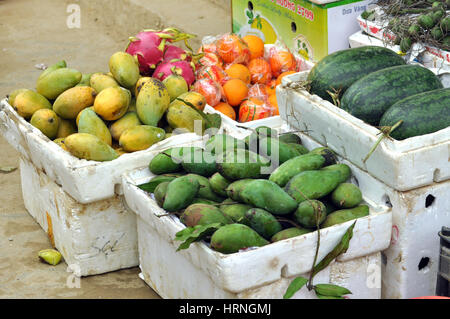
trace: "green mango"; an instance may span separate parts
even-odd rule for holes
[[[240,149],[232,151],[228,151],[217,158],[217,170],[222,176],[231,181],[241,179],[260,178],[266,175],[264,170],[268,170],[270,163],[269,159],[264,158],[253,152]]]
[[[169,106],[167,110],[166,117],[168,124],[174,129],[178,129],[178,131],[184,131],[196,133],[198,135],[203,135],[206,128],[206,120],[198,112],[198,111],[179,100],[174,100]]]
[[[309,201],[304,201],[300,203],[297,209],[294,214],[294,218],[296,222],[297,222],[302,226],[306,228],[317,228],[317,221],[319,225],[324,221],[327,216],[326,206],[321,202],[317,200],[307,200]]]
[[[163,83],[159,80],[155,78],[152,78],[142,86],[136,99],[136,105],[137,113],[140,119],[143,123],[148,125],[157,126],[159,122],[170,105],[170,97],[168,92],[166,88]]]
[[[181,216],[179,220],[188,227],[193,227],[199,225],[206,225],[214,223],[220,223],[224,225],[229,224],[232,222],[229,218],[224,215],[218,207],[206,204],[193,204],[188,206]]]
[[[198,181],[190,176],[182,176],[177,178],[170,182],[167,188],[166,195],[164,202],[163,207],[166,211],[172,212],[180,210],[185,208],[190,205],[197,194],[199,189],[199,185]]]
[[[200,175],[194,174],[189,174],[186,176],[190,176],[192,178],[197,180],[200,186],[196,197],[199,198],[205,199],[217,202],[222,202],[223,198],[214,193],[209,182],[208,178],[205,177]]]
[[[250,226],[248,220],[245,215],[247,211],[251,209],[253,207],[252,206],[244,204],[227,204],[227,201],[224,201],[220,207],[220,209],[223,213],[225,215],[230,218],[233,222],[238,223],[244,224],[248,226]]]
[[[268,180],[261,179],[257,179],[245,185],[240,192],[240,197],[247,203],[249,203],[256,207],[264,209],[273,214],[280,215],[284,215],[292,213],[296,209],[298,205],[295,199],[290,196],[279,186],[275,183]]]
[[[202,198],[194,198],[192,202],[192,204],[202,204],[215,205],[220,203],[214,201]]]
[[[154,191],[155,200],[160,207],[163,207],[164,202],[167,191],[168,186],[170,182],[168,181],[164,182],[163,182],[157,185]]]
[[[109,130],[103,120],[90,108],[86,108],[81,112],[78,123],[78,133],[88,133],[96,136],[107,144],[111,146],[112,144],[112,138]]]
[[[32,115],[38,110],[43,109],[52,109],[52,105],[45,97],[40,94],[30,90],[26,90],[17,94],[14,99],[14,103],[10,105],[16,110],[18,114],[27,120],[31,119]]]
[[[244,149],[247,147],[244,141],[238,139],[226,134],[218,134],[211,137],[206,143],[205,149],[213,154],[218,154],[229,151],[237,149],[237,148]]]
[[[50,73],[58,69],[65,68],[67,67],[67,65],[65,61],[63,60],[61,61],[60,61],[55,64],[50,66],[42,72],[38,78],[38,80],[44,77]]]
[[[59,117],[57,115],[53,110],[47,109],[40,109],[35,112],[31,118],[30,124],[37,128],[45,135],[50,139],[56,138],[60,121]]]
[[[335,165],[330,165],[322,168],[321,170],[325,171],[326,170],[336,170],[340,172],[341,174],[340,184],[341,183],[343,183],[348,180],[351,176],[351,170],[349,166],[345,164],[333,164]]]
[[[265,239],[270,239],[274,235],[282,230],[282,227],[278,220],[269,212],[263,209],[257,208],[252,208],[246,212],[245,217],[249,222],[249,226]]]
[[[215,231],[211,238],[211,248],[217,251],[225,254],[229,254],[237,252],[241,249],[251,247],[261,247],[270,243],[262,237],[255,231],[249,227],[245,225],[235,223],[237,224],[231,224],[220,227],[219,229]]]
[[[247,136],[244,140],[247,146],[247,147],[250,151],[258,153],[259,152],[260,142],[263,139],[267,137],[277,137],[278,134],[277,131],[266,126],[258,126],[251,134]]]
[[[260,141],[259,147],[261,156],[265,156],[270,157],[272,163],[278,162],[280,164],[284,163],[290,159],[305,154],[302,153],[295,147],[286,143],[282,142],[275,138],[265,138]]]
[[[215,160],[215,157],[210,153],[200,149],[196,149],[191,152],[187,153],[183,153],[182,160],[182,165],[183,169],[189,173],[191,173],[208,177],[212,175],[217,172]]]
[[[77,128],[74,122],[69,120],[67,120],[60,118],[60,121],[56,138],[64,138],[68,136],[77,132]]]
[[[308,154],[309,152],[309,150],[307,148],[300,144],[292,143],[286,143],[290,148],[295,150],[299,152],[301,155]]]
[[[115,53],[110,57],[109,64],[109,68],[115,80],[122,86],[132,91],[140,77],[139,64],[136,58],[129,54],[125,52],[120,51]]]
[[[300,203],[308,199],[317,199],[327,195],[333,191],[339,184],[341,173],[335,170],[323,171],[305,171],[296,175],[289,181],[285,187],[285,191],[299,203]]]
[[[330,149],[327,147],[319,147],[310,151],[309,154],[316,154],[324,156],[325,160],[325,162],[324,166],[328,166],[331,165],[336,164],[336,156],[334,152]]]
[[[292,227],[293,228],[288,228],[281,231],[272,236],[271,241],[271,242],[275,242],[303,235],[312,232],[312,230],[302,228]]]
[[[312,170],[316,170],[322,167],[325,163],[325,159],[323,156],[315,154],[305,154],[293,158],[287,161],[282,164],[270,174],[269,180],[277,184],[283,188],[289,181],[292,178],[296,175],[304,171]]]
[[[81,81],[82,75],[80,72],[74,69],[64,68],[59,68],[49,73],[43,77],[38,80],[36,86],[36,91],[45,97],[50,100],[55,100],[60,94],[76,85]]]
[[[163,129],[147,125],[137,125],[126,130],[122,133],[119,140],[119,144],[125,151],[130,152],[144,150],[161,141],[165,139],[165,132]]]
[[[15,97],[21,93],[28,91],[32,91],[28,89],[17,89],[11,92],[11,93],[7,95],[8,101],[8,103],[12,106],[14,105]]]
[[[223,197],[227,197],[226,189],[230,184],[231,182],[225,178],[217,172],[216,171],[209,179],[210,184],[213,191],[217,194]]]
[[[90,79],[92,75],[92,73],[88,73],[90,74],[82,74],[82,77],[80,81],[76,86],[90,86]]]
[[[86,133],[75,133],[65,138],[64,143],[71,154],[78,158],[83,159],[97,161],[110,161],[115,159],[119,157],[118,153],[110,146],[96,136]]]
[[[352,208],[358,205],[362,202],[362,193],[360,189],[355,185],[351,183],[341,183],[331,194],[331,198],[334,205],[341,208]]]
[[[90,79],[89,84],[96,92],[98,94],[102,91],[107,88],[114,87],[118,87],[119,85],[115,79],[111,76],[108,75],[104,73],[95,73],[91,75]]]
[[[369,207],[366,205],[361,205],[350,209],[338,210],[328,215],[324,222],[322,223],[321,228],[324,228],[339,224],[355,219],[367,216],[369,215]]]
[[[189,154],[197,150],[203,150],[198,147],[177,147],[175,148],[171,148],[161,152],[152,159],[149,164],[149,168],[152,173],[156,175],[167,173],[177,172],[182,170],[182,157],[184,153]]]
[[[227,196],[231,199],[237,202],[244,202],[240,195],[243,188],[249,183],[255,180],[253,179],[243,179],[234,182],[229,185],[226,189]]]
[[[280,134],[278,138],[280,141],[286,143],[301,144],[301,139],[297,134],[291,133],[286,133],[284,134]]]
[[[139,119],[139,118],[135,112],[129,112],[124,115],[124,116],[112,123],[109,129],[112,137],[114,139],[119,142],[121,134],[128,129],[142,124]]]

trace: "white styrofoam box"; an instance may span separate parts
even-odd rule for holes
[[[284,77],[282,86],[277,86],[277,97],[281,118],[297,130],[307,130],[309,135],[321,144],[328,147],[360,168],[368,172],[389,186],[400,191],[405,191],[450,179],[450,166],[448,160],[450,156],[450,126],[434,133],[414,137],[399,141],[387,138],[383,139],[371,157],[364,163],[364,159],[379,138],[380,130],[364,122],[316,95],[312,95],[305,90],[289,88],[290,82],[306,80],[308,72],[301,72]]]
[[[376,203],[386,204],[392,207],[392,236],[389,248],[383,251],[382,278],[382,297],[388,299],[399,298],[403,299],[434,295],[435,291],[437,274],[439,266],[439,239],[437,235],[443,226],[450,225],[450,181],[442,182],[405,192],[395,190],[373,177],[370,183],[359,183],[360,179],[368,174],[341,157],[337,160],[348,165],[352,168],[353,179],[367,198]],[[301,137],[303,145],[309,149],[324,146],[305,134],[297,133]],[[288,125],[284,124],[281,131],[293,131]]]
[[[433,55],[429,54],[426,51],[421,54],[417,55],[416,54],[407,56],[405,57],[408,64],[419,64],[431,70],[434,74],[438,75],[445,88],[450,87],[450,63],[443,63],[443,60]],[[363,34],[363,31],[359,31],[349,37],[349,43],[351,48],[369,45],[380,46],[388,48],[396,52],[400,51],[400,45],[390,45],[386,43],[379,39],[367,34]],[[412,51],[416,52],[416,48]]]
[[[145,280],[157,293],[166,298],[281,298],[290,282],[294,277],[302,274],[306,277],[313,262],[317,237],[317,232],[285,240],[252,250],[228,255],[222,254],[211,249],[203,242],[195,243],[187,250],[175,252],[180,242],[174,241],[175,234],[185,227],[176,216],[166,214],[147,193],[135,187],[150,180],[155,176],[146,168],[141,168],[123,175],[123,191],[128,205],[137,215],[140,266]],[[367,284],[369,273],[379,265],[379,252],[388,247],[391,236],[391,215],[390,208],[376,204],[369,199],[365,199],[371,208],[369,216],[359,219],[356,224],[353,237],[348,251],[317,276],[316,282],[340,284],[352,290],[354,298],[380,298],[381,290],[381,276],[378,283]],[[321,240],[318,260],[322,259],[338,242],[352,222],[348,222],[321,230]],[[358,170],[357,176],[359,185],[363,191],[370,186],[374,178]],[[295,298],[314,298],[313,294],[303,290],[295,294]],[[234,135],[240,138],[239,133]]]
[[[178,145],[193,140],[202,140],[201,136],[191,133],[176,135],[162,141],[145,150],[122,155],[116,160],[105,162],[88,161],[83,159],[79,159],[64,150],[45,136],[36,128],[15,112],[5,99],[0,102],[0,134],[23,156],[38,168],[44,171],[47,176],[58,184],[71,196],[80,203],[89,203],[112,197],[116,194],[120,194],[121,176],[123,172],[148,164],[153,152],[159,150]],[[217,132],[223,132],[233,127],[226,127],[226,122]]]
[[[80,204],[69,195],[43,172],[26,159],[21,156],[20,165],[20,170],[23,196],[25,207],[32,216],[48,234],[53,245],[60,251],[71,271],[80,276],[86,276],[100,274],[125,268],[134,267],[139,264],[138,254],[136,224],[136,215],[129,210],[123,200],[123,196],[115,195],[109,199],[87,204]]]

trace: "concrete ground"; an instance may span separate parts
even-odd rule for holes
[[[191,43],[196,49],[199,45],[200,40],[204,35],[229,32],[231,27],[229,6],[226,1],[209,0],[84,0],[0,0],[0,94],[1,98],[13,90],[19,88],[35,88],[35,82],[41,71],[34,66],[41,63],[49,65],[63,59],[67,61],[68,65],[85,73],[108,71],[108,58],[115,52],[124,49],[130,36],[145,28],[156,28],[174,26],[198,35],[198,39]],[[106,274],[82,278],[80,288],[69,288],[66,284],[70,274],[66,271],[67,265],[63,262],[56,266],[50,266],[39,261],[37,255],[40,250],[52,247],[47,235],[27,212],[23,204],[19,170],[9,173],[0,173],[0,260],[0,298],[159,298],[159,296],[138,277],[139,269],[135,268],[118,271]],[[18,153],[0,136],[0,167],[10,166],[19,167]],[[68,4],[78,4],[81,10],[81,28],[67,28]]]

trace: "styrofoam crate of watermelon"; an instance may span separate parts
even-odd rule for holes
[[[440,73],[450,72],[450,52],[424,43],[416,43],[410,50],[408,58],[410,62],[415,61],[420,63],[429,68],[436,69],[435,72]],[[360,16],[356,17],[362,31],[380,40],[383,46],[387,47],[386,41],[391,41],[395,40],[395,35],[385,30],[388,23],[388,21],[383,22],[379,21],[372,21],[364,19]],[[400,46],[394,46],[396,52],[400,51]],[[380,9],[379,8],[375,8],[376,11]]]
[[[153,145],[146,150],[125,154],[112,161],[104,162],[89,161],[74,157],[49,139],[17,113],[8,103],[5,98],[0,104],[0,134],[23,156],[37,167],[45,172],[47,176],[63,188],[66,192],[80,203],[88,203],[112,197],[116,194],[120,194],[121,174],[128,170],[148,164],[154,150],[185,143],[195,140],[201,140],[202,137],[193,133],[189,133],[173,136]],[[218,131],[219,133],[233,128],[224,123]]]
[[[124,194],[128,205],[137,215],[140,266],[145,280],[158,294],[165,298],[282,298],[287,287],[295,276],[302,275],[307,276],[313,261],[317,236],[316,232],[270,244],[253,250],[226,255],[210,249],[203,241],[193,244],[186,250],[176,252],[179,242],[174,240],[176,233],[185,228],[178,218],[165,212],[150,195],[136,186],[146,183],[155,177],[146,166],[124,174],[123,179]],[[333,264],[319,274],[315,282],[333,283],[345,286],[353,292],[352,298],[381,298],[381,276],[378,281],[368,286],[369,274],[379,267],[379,252],[388,247],[391,235],[391,212],[389,207],[376,204],[368,198],[363,197],[370,208],[370,215],[357,220],[349,250]],[[324,257],[340,239],[352,222],[348,222],[321,230],[321,241],[318,260]],[[355,168],[355,175],[363,194],[372,184],[375,179],[369,175]],[[315,298],[314,294],[302,289],[293,298]],[[238,133],[233,137],[242,138]]]
[[[392,210],[392,235],[391,242],[388,248],[382,252],[383,256],[382,271],[382,298],[391,299],[403,299],[434,295],[439,264],[439,238],[437,234],[443,225],[450,224],[450,180],[404,192],[395,190],[377,179],[372,178],[370,183],[359,183],[360,177],[368,174],[356,167],[347,160],[338,155],[338,162],[349,165],[352,169],[354,183],[358,184],[365,196],[374,202],[388,205]],[[325,146],[305,134],[295,133],[301,137],[302,144],[309,149]],[[285,123],[279,131],[287,132],[295,130]]]
[[[302,89],[295,90],[286,86],[291,81],[307,80],[308,72],[300,72],[296,74],[286,76],[283,80],[283,85],[277,88],[277,96],[281,118],[297,130],[307,130],[309,135],[321,144],[327,146],[341,156],[396,190],[405,191],[450,179],[450,166],[448,162],[450,147],[450,126],[434,133],[409,138],[405,140],[383,139],[379,145],[368,160],[364,162],[365,158],[379,138],[380,130],[351,115],[327,101]]]
[[[137,241],[136,215],[126,207],[122,196],[116,195],[110,198],[87,204],[80,204],[70,196],[41,170],[36,167],[28,160],[22,157],[20,161],[20,172],[24,205],[29,213],[48,235],[51,243],[62,255],[70,271],[79,276],[95,275],[139,265]]]

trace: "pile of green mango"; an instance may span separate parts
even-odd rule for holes
[[[158,205],[168,212],[178,214],[182,223],[193,230],[192,234],[204,230],[197,240],[202,239],[209,242],[211,248],[222,253],[234,253],[246,248],[263,246],[278,241],[315,231],[317,227],[324,228],[369,215],[369,207],[363,203],[362,193],[356,185],[348,182],[352,172],[348,165],[336,163],[335,153],[325,147],[317,148],[310,151],[302,145],[299,136],[293,133],[281,134],[267,127],[259,127],[244,139],[238,139],[226,134],[219,134],[210,138],[203,147],[181,147],[168,149],[157,154],[149,163],[149,170],[156,176],[147,183],[138,186],[142,189],[153,194]]]
[[[174,74],[162,81],[152,77],[142,77],[139,73],[139,66],[136,58],[125,52],[116,52],[109,59],[109,73],[102,72],[83,74],[77,70],[68,68],[65,61],[61,61],[45,69],[37,79],[36,90],[24,89],[15,90],[8,95],[8,101],[15,111],[62,148],[78,158],[97,161],[108,161],[113,160],[124,154],[147,149],[154,144],[177,133],[192,132],[203,134],[206,127],[205,115],[203,111],[206,104],[206,98],[199,93],[191,91],[183,77]]]

